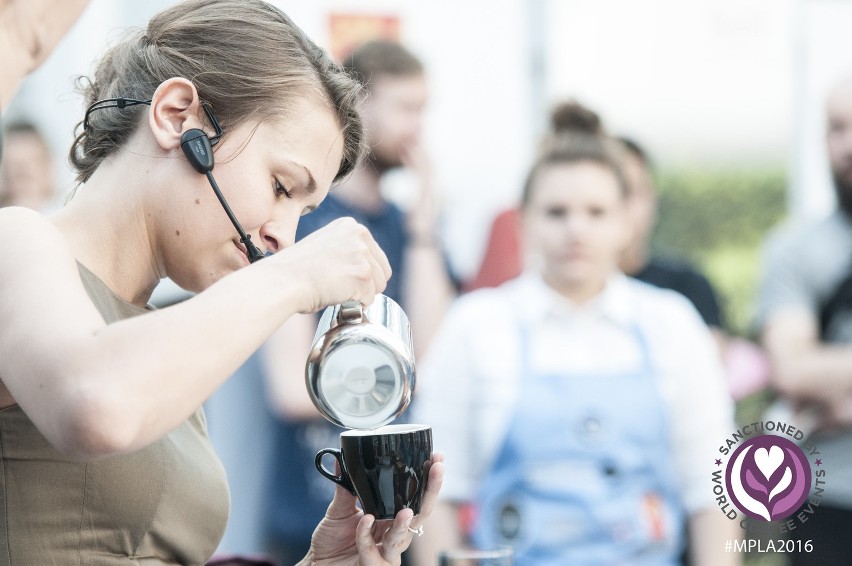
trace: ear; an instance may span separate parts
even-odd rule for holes
[[[203,129],[204,124],[201,119],[202,111],[199,97],[196,88],[192,82],[182,77],[173,77],[160,84],[152,96],[151,109],[149,116],[149,126],[158,144],[165,150],[179,149],[182,133],[190,129],[197,128]]]

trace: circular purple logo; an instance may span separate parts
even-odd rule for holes
[[[729,497],[742,512],[755,519],[770,521],[781,519],[793,514],[808,496],[811,485],[811,470],[810,465],[803,451],[792,441],[779,436],[766,434],[754,437],[740,445],[731,456],[726,469],[726,484]]]

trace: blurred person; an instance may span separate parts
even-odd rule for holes
[[[391,275],[386,258],[367,231],[350,220],[340,220],[293,245],[299,215],[319,205],[334,182],[353,170],[364,138],[357,110],[359,87],[280,10],[260,0],[192,0],[167,8],[105,53],[83,93],[87,109],[69,155],[82,186],[64,208],[49,217],[19,206],[0,209],[0,235],[5,243],[0,259],[0,431],[0,506],[3,510],[0,564],[204,564],[215,549],[228,517],[228,489],[222,467],[209,445],[202,403],[286,318],[350,299],[370,303]],[[405,510],[380,524],[357,508],[356,498],[338,489],[316,531],[304,564],[395,565],[428,514],[442,479],[438,455],[421,515]],[[154,312],[147,306],[152,289],[164,275],[197,294],[180,304]],[[226,201],[246,233],[222,210]],[[211,172],[214,143],[219,190]]]
[[[818,510],[803,524],[788,533],[793,540],[813,540],[813,552],[793,554],[789,557],[793,566],[847,563],[852,555],[852,540],[842,534],[852,529],[852,370],[852,76],[832,87],[826,101],[826,146],[837,202],[836,208],[825,218],[780,228],[768,238],[764,251],[764,268],[758,303],[758,326],[772,366],[771,380],[780,394],[793,409],[791,419],[809,436],[808,441],[819,448],[822,462],[830,480],[830,488],[825,490]]]
[[[650,240],[656,223],[658,210],[658,197],[646,151],[633,139],[622,137],[618,139],[624,147],[623,168],[628,194],[628,212],[635,230],[622,257],[620,264],[623,273],[647,283],[676,291],[690,300],[721,344],[724,339],[723,314],[715,291],[707,278],[691,265],[683,261],[660,257],[651,251]]]
[[[769,369],[765,354],[757,345],[748,340],[730,336],[725,331],[723,313],[715,290],[707,278],[691,265],[681,260],[653,255],[650,248],[650,240],[657,218],[657,193],[652,176],[648,156],[644,149],[632,139],[622,137],[617,139],[624,145],[622,166],[628,189],[628,211],[635,233],[621,259],[621,268],[628,275],[650,284],[679,292],[692,302],[710,328],[723,355],[729,392],[734,399],[740,399],[767,386]],[[520,211],[514,207],[499,212],[493,220],[480,266],[474,277],[464,283],[463,290],[467,292],[484,287],[494,287],[519,275],[522,270],[524,253],[520,239]]]
[[[29,122],[15,122],[4,126],[4,158],[0,166],[0,207],[11,206],[21,206],[45,212],[52,207],[55,194],[53,179],[53,160],[49,146],[37,127]]]
[[[715,338],[723,358],[728,389],[734,399],[739,399],[768,386],[769,368],[765,353],[751,341],[729,335],[725,328],[723,312],[716,291],[706,276],[692,265],[682,260],[653,253],[650,240],[657,221],[658,207],[658,193],[654,182],[650,160],[646,151],[635,140],[625,137],[618,138],[624,148],[623,168],[628,190],[628,210],[635,231],[622,257],[620,264],[624,273],[649,284],[676,291],[690,300],[709,327]]]
[[[657,217],[657,192],[652,178],[648,156],[644,149],[632,139],[622,137],[617,139],[624,145],[622,168],[628,192],[628,205],[629,215],[635,231],[623,255],[620,266],[624,273],[650,284],[677,291],[689,299],[720,340],[724,336],[722,314],[716,292],[706,277],[684,262],[652,256],[650,248],[650,240]],[[520,238],[520,211],[515,207],[500,212],[492,223],[484,257],[477,275],[465,285],[465,290],[473,290],[483,287],[494,287],[521,274],[523,262]],[[555,116],[554,128],[570,130],[573,126],[569,123],[559,125],[560,116]],[[596,130],[602,131],[600,120],[595,114]]]
[[[464,505],[474,505],[471,544],[480,549],[513,546],[517,566],[567,564],[677,564],[680,558],[685,516],[695,565],[736,564],[736,556],[723,553],[722,542],[736,536],[737,526],[720,513],[708,484],[707,457],[733,426],[732,404],[724,388],[718,349],[695,308],[682,295],[628,278],[618,270],[621,255],[631,235],[626,189],[621,172],[619,149],[614,140],[602,137],[594,114],[573,103],[560,109],[560,119],[571,118],[571,133],[556,133],[544,146],[528,174],[521,201],[524,246],[532,256],[523,275],[500,286],[467,293],[455,302],[420,368],[423,381],[413,419],[432,425],[435,441],[446,455],[447,470],[442,497],[428,532],[412,546],[419,565],[435,564],[437,552],[464,544],[457,515]]]
[[[368,93],[361,107],[369,150],[367,157],[328,197],[318,209],[300,219],[296,240],[307,237],[315,231],[341,217],[352,217],[368,229],[387,256],[393,272],[384,293],[404,308],[410,319],[416,355],[423,353],[453,295],[453,291],[437,232],[436,219],[437,208],[433,191],[430,161],[422,143],[422,121],[428,94],[426,76],[422,62],[399,43],[378,40],[366,43],[355,49],[343,62],[344,68],[363,84]],[[313,459],[320,448],[337,445],[341,430],[321,417],[309,397],[304,385],[305,363],[317,325],[315,316],[291,318],[262,348],[262,359],[269,388],[272,407],[279,419],[272,463],[269,530],[270,550],[285,564],[302,555],[310,543],[312,527],[321,516],[332,487],[316,470]],[[419,194],[414,206],[406,213],[383,196],[380,183],[387,172],[402,167],[407,169],[418,183]]]

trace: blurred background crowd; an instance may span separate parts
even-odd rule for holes
[[[574,99],[598,114],[608,133],[625,141],[627,182],[647,200],[639,215],[649,242],[637,236],[638,255],[621,266],[629,275],[641,271],[646,253],[692,265],[716,291],[706,307],[696,306],[723,346],[728,387],[740,422],[754,422],[777,397],[756,322],[758,286],[764,273],[760,254],[770,231],[783,223],[820,218],[834,209],[834,192],[825,141],[825,104],[829,89],[852,73],[852,47],[845,22],[852,21],[852,4],[827,0],[650,0],[639,2],[627,0],[485,0],[414,2],[383,0],[274,1],[340,62],[365,41],[382,40],[404,44],[419,60],[426,80],[416,116],[419,154],[391,161],[373,181],[382,195],[408,213],[423,207],[423,176],[428,172],[430,216],[420,236],[440,243],[444,263],[419,258],[429,273],[444,267],[457,292],[499,283],[521,271],[520,244],[512,239],[514,211],[540,142],[551,128],[551,111],[560,104]],[[95,0],[44,65],[28,78],[4,114],[4,158],[0,173],[0,206],[17,204],[48,211],[59,206],[74,182],[65,158],[82,111],[73,83],[126,27],[139,25],[173,1]],[[260,376],[275,364],[256,356],[208,404],[210,430],[231,477],[232,523],[221,545],[222,553],[268,552],[270,477],[278,437],[273,424],[293,407],[281,409]],[[442,314],[447,294],[426,294],[422,302],[436,301]],[[163,289],[162,304],[181,299],[173,290]],[[751,557],[753,564],[771,563],[764,557]]]
[[[843,2],[794,0],[696,1],[657,0],[640,3],[618,0],[590,3],[570,0],[519,0],[411,3],[388,0],[323,0],[309,3],[275,1],[317,41],[341,58],[354,44],[375,36],[399,39],[423,61],[429,75],[430,97],[424,120],[425,144],[429,149],[442,208],[442,231],[454,270],[462,279],[473,275],[478,267],[491,220],[498,211],[515,203],[536,142],[547,129],[547,114],[556,102],[573,97],[600,112],[611,131],[640,140],[653,157],[661,199],[661,221],[653,239],[656,246],[674,249],[702,264],[723,297],[728,324],[738,333],[748,333],[756,268],[756,248],[762,234],[785,215],[806,216],[828,211],[833,197],[824,152],[821,105],[828,87],[852,67],[842,25],[852,9]],[[142,3],[95,0],[49,59],[25,84],[7,112],[7,122],[20,117],[37,123],[57,160],[53,175],[57,191],[67,191],[73,182],[65,159],[73,126],[79,120],[80,100],[74,91],[73,78],[87,73],[98,54],[128,26],[139,25],[171,1],[159,0]],[[407,203],[404,174],[386,180],[390,193]]]

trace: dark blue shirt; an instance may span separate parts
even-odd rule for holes
[[[274,449],[270,504],[271,514],[269,535],[280,543],[301,541],[308,545],[312,532],[323,517],[333,496],[335,485],[317,472],[314,463],[316,453],[322,448],[330,447],[339,448],[339,433],[345,430],[319,418],[311,421],[278,421]],[[401,304],[404,255],[408,239],[404,214],[396,205],[389,203],[380,212],[369,214],[354,208],[330,193],[317,209],[301,219],[297,231],[297,241],[339,218],[352,217],[367,228],[388,258],[393,274],[383,294]],[[329,457],[325,467],[333,469],[334,461]]]

